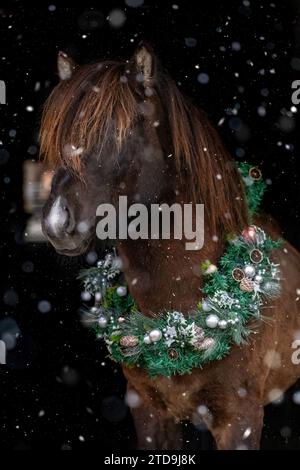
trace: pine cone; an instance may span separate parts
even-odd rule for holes
[[[254,282],[250,279],[246,277],[245,278],[241,280],[240,285],[240,289],[243,291],[248,292],[252,292],[254,289]]]
[[[123,347],[133,347],[137,346],[139,341],[137,337],[133,335],[125,335],[127,336],[123,336],[120,340],[120,345]]]
[[[216,343],[215,340],[215,339],[208,337],[210,338],[205,338],[202,342],[197,349],[204,351],[210,349],[214,347]]]
[[[199,348],[204,338],[205,333],[204,332],[203,328],[199,327],[201,326],[196,325],[194,328],[195,334],[196,335],[192,338],[191,343],[196,349],[200,349]]]

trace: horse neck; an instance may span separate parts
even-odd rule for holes
[[[202,296],[201,290],[202,282],[201,264],[207,260],[216,264],[223,250],[223,243],[220,241],[214,242],[209,232],[205,231],[204,245],[201,250],[193,251],[186,251],[185,240],[127,240],[119,242],[118,250],[123,263],[125,277],[131,294],[144,314],[156,314],[167,309],[178,310],[186,313],[194,309]]]

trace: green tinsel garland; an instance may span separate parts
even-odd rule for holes
[[[202,291],[206,296],[188,316],[176,311],[167,311],[154,318],[141,314],[125,286],[118,282],[119,274],[118,260],[110,255],[96,267],[84,271],[80,276],[84,281],[85,290],[90,294],[95,296],[95,305],[85,312],[85,320],[91,322],[98,337],[104,338],[112,359],[128,366],[137,366],[146,370],[151,377],[159,375],[167,376],[190,373],[194,367],[201,367],[207,362],[222,359],[230,350],[232,344],[241,344],[252,331],[248,321],[252,319],[263,320],[260,310],[265,302],[279,295],[280,291],[279,270],[269,259],[272,250],[278,248],[282,242],[276,242],[269,238],[261,228],[251,225],[238,237],[228,239],[226,251],[220,260],[218,269],[208,261],[202,265],[202,269],[205,279]],[[250,219],[256,213],[266,188],[259,170],[244,163],[239,165],[239,170],[244,181],[248,204]]]

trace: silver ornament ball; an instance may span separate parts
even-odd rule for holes
[[[127,288],[124,286],[119,286],[116,291],[118,296],[122,297],[127,295]]]
[[[226,320],[220,320],[218,323],[218,327],[221,329],[226,329],[228,324]]]
[[[218,316],[214,314],[210,314],[206,319],[206,325],[210,328],[215,328],[217,327],[219,322],[219,318]]]
[[[208,301],[204,300],[202,303],[202,307],[203,311],[207,312],[211,311],[212,308]]]
[[[254,282],[261,283],[263,279],[263,277],[262,276],[258,274],[259,275],[256,275],[254,279],[256,281]]]
[[[158,342],[162,337],[162,333],[159,329],[155,329],[151,331],[150,330],[149,337],[152,343],[153,342]]]
[[[256,272],[255,269],[255,267],[251,265],[246,265],[244,268],[244,272],[247,277],[250,278],[254,277]]]
[[[151,343],[151,340],[149,335],[145,335],[143,340],[146,345],[147,343],[147,345]]]
[[[98,319],[98,324],[101,328],[105,328],[107,325],[107,318],[105,316],[101,315],[100,315]]]

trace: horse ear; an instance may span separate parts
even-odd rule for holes
[[[66,80],[70,79],[74,71],[77,66],[75,62],[65,53],[61,51],[58,54],[57,63],[58,73],[60,80]]]
[[[156,70],[157,60],[151,47],[149,44],[143,42],[139,44],[139,45],[134,54],[133,61],[135,71],[137,74],[137,81],[142,82],[147,86],[152,83],[155,78],[155,74]]]

